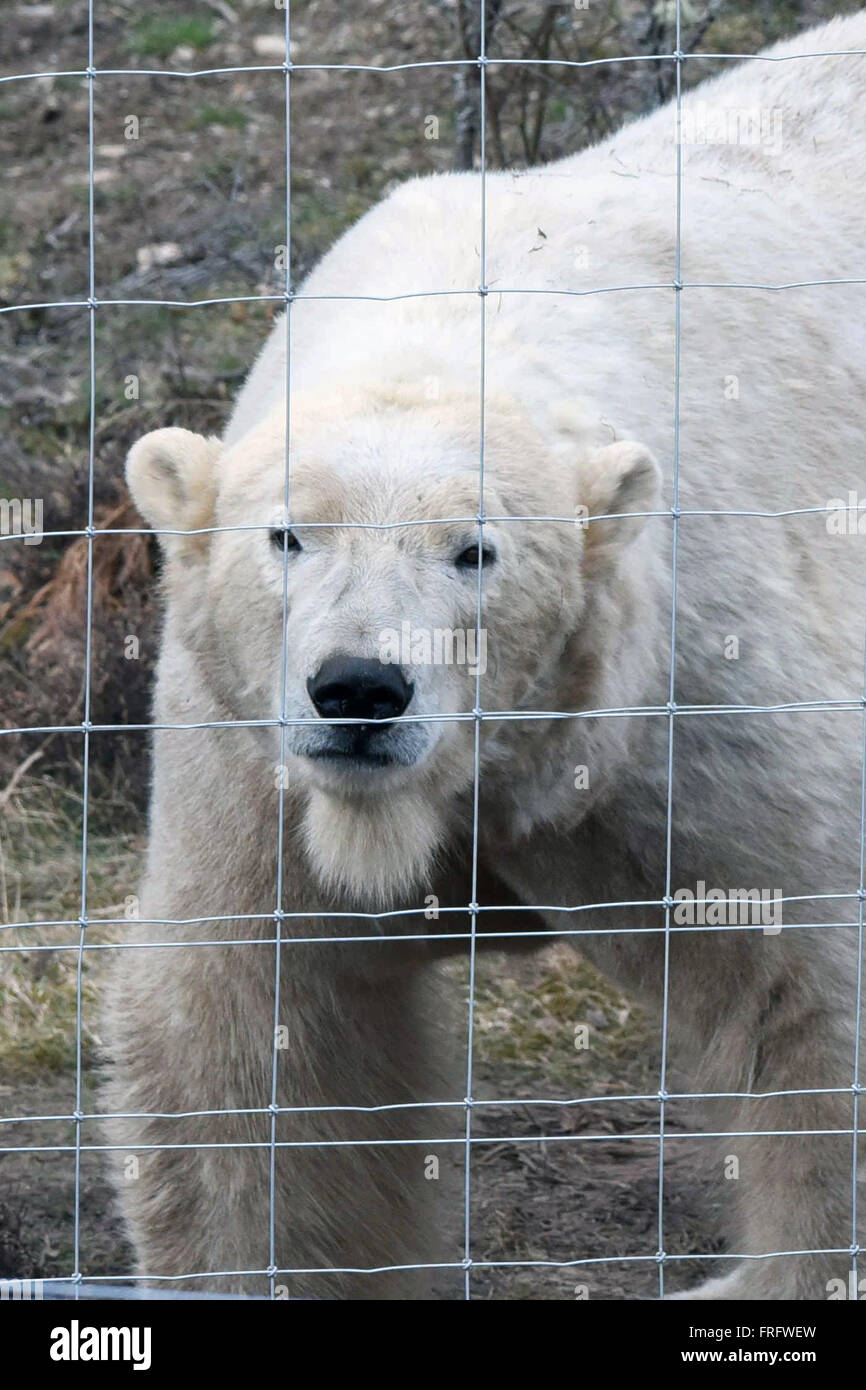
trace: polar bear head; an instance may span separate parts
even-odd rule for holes
[[[472,393],[430,403],[408,389],[371,388],[292,402],[288,479],[285,413],[275,413],[230,447],[182,429],[157,429],[132,447],[126,472],[142,516],[158,531],[167,558],[168,639],[193,653],[216,704],[233,719],[258,722],[269,765],[285,766],[287,784],[297,799],[308,851],[320,880],[382,904],[420,879],[453,828],[470,813],[475,764],[503,763],[518,721],[492,718],[479,730],[478,714],[579,707],[591,674],[606,658],[594,638],[578,673],[575,643],[598,597],[614,590],[644,525],[640,515],[659,507],[659,469],[646,449],[629,441],[578,449],[543,439],[508,398],[488,403],[482,458],[479,401]]]

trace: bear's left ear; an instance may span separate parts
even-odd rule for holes
[[[661,502],[662,473],[652,454],[644,446],[632,441],[620,441],[592,451],[582,463],[578,512],[582,517],[608,517],[612,519],[588,522],[584,565],[589,569],[602,569],[617,564],[623,553],[642,531],[646,518],[636,514],[659,511]]]
[[[181,428],[163,428],[149,433],[134,444],[128,456],[126,467],[127,482],[135,504],[148,523],[157,530],[184,532],[212,525],[216,488],[216,462],[222,448],[216,437],[206,437]],[[184,538],[167,534],[159,537],[163,548]]]

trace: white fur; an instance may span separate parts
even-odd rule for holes
[[[312,274],[291,311],[290,517],[304,548],[286,559],[286,682],[282,690],[283,563],[265,529],[285,522],[285,323],[277,325],[240,395],[219,456],[192,435],[162,431],[135,446],[128,475],[139,507],[155,524],[199,527],[212,502],[215,525],[264,528],[165,540],[167,613],[155,708],[158,723],[293,719],[287,726],[158,733],[144,914],[149,918],[259,914],[254,920],[171,928],[175,940],[257,938],[273,931],[277,807],[273,765],[286,762],[284,910],[315,913],[468,901],[476,724],[474,676],[453,666],[415,668],[411,717],[386,734],[402,761],[375,773],[328,771],[308,755],[328,729],[316,725],[305,682],[334,651],[374,657],[383,628],[475,626],[476,587],[452,560],[477,535],[482,311],[485,321],[484,535],[498,553],[482,582],[490,658],[479,688],[484,711],[657,710],[647,716],[484,721],[481,730],[480,882],[518,905],[544,904],[551,927],[618,930],[581,938],[581,948],[626,988],[657,1006],[663,994],[664,938],[621,929],[661,926],[661,908],[557,913],[556,906],[659,899],[665,894],[674,461],[676,170],[673,109],[667,106],[580,155],[534,171],[488,175],[486,289],[482,310],[478,176],[420,178],[396,190],[343,237]],[[767,706],[862,697],[864,541],[829,535],[824,517],[713,517],[689,512],[772,512],[819,507],[861,486],[866,315],[862,287],[730,288],[863,276],[865,58],[835,57],[728,67],[683,103],[778,112],[779,149],[686,145],[683,152],[676,706]],[[861,715],[850,711],[681,715],[674,722],[670,885],[782,888],[787,931],[675,932],[669,942],[670,1041],[684,1090],[722,1092],[851,1087],[857,932],[795,924],[857,920]],[[228,946],[124,953],[115,975],[107,1033],[116,1067],[108,1102],[130,1112],[263,1107],[270,1102],[273,948]],[[282,1105],[345,1105],[460,1097],[459,1082],[436,1081],[435,1045],[423,1031],[430,974],[421,945],[284,946],[281,1009],[296,1043],[278,1059]],[[435,1260],[434,1226],[418,1148],[277,1151],[277,1264],[303,1268]],[[139,1183],[121,1186],[143,1273],[261,1267],[267,1256],[267,1164],[261,1148],[150,1154]],[[719,1187],[732,1206],[732,1242],[746,1254],[850,1244],[850,1138],[730,1138],[742,1176]],[[851,1093],[707,1103],[708,1123],[741,1131],[850,1129]],[[822,1298],[846,1257],[750,1261],[697,1297]],[[269,1137],[268,1117],[114,1122],[115,1143]],[[433,1115],[410,1111],[352,1118],[279,1119],[284,1136],[429,1136]],[[422,930],[420,919],[289,918],[286,937]],[[805,34],[775,54],[866,48],[863,13]],[[376,1278],[308,1275],[292,1286],[377,1294]],[[396,1274],[388,1287],[403,1296],[422,1291],[415,1276]],[[136,940],[162,940],[170,929],[141,923]],[[589,768],[589,789],[575,791],[574,767]],[[655,515],[577,524],[582,516]],[[363,530],[310,523],[365,522]]]

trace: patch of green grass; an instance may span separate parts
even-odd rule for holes
[[[25,277],[31,266],[31,257],[26,251],[16,250],[5,251],[0,248],[0,294],[8,295],[14,300],[16,288]]]
[[[234,155],[218,151],[201,160],[197,170],[198,177],[206,183],[213,184],[225,197],[229,197],[237,166],[237,161]]]
[[[248,365],[248,361],[236,354],[232,353],[226,353],[218,358],[215,365],[218,372],[226,374],[235,372],[245,370]]]
[[[346,190],[338,197],[321,190],[303,186],[302,180],[295,180],[292,195],[293,248],[301,246],[306,249],[298,272],[306,273],[314,260],[336,241],[338,237],[364,213],[371,203],[356,190]],[[275,245],[284,241],[285,230],[283,225],[282,234],[277,236]]]
[[[82,91],[86,92],[89,79],[76,76],[63,75],[54,79],[53,86],[53,91],[64,92],[77,92]]]
[[[208,18],[191,15],[145,17],[134,26],[130,34],[129,47],[131,51],[146,57],[167,57],[176,47],[187,46],[197,50],[205,48],[213,42],[215,37],[213,24]]]
[[[196,108],[189,121],[188,130],[201,130],[217,125],[239,130],[243,130],[249,125],[249,118],[244,112],[236,108],[227,107],[211,104]]]

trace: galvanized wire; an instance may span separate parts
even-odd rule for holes
[[[776,511],[749,509],[680,509],[681,295],[693,289],[790,292],[805,288],[866,284],[866,276],[769,283],[681,280],[683,174],[680,132],[683,64],[728,61],[782,62],[866,52],[862,50],[821,50],[789,54],[685,53],[681,47],[681,0],[676,1],[675,48],[664,54],[633,54],[577,61],[494,57],[486,53],[486,4],[479,0],[479,57],[391,64],[297,63],[291,60],[291,4],[285,0],[285,62],[190,70],[97,67],[94,49],[94,0],[88,0],[87,67],[59,72],[21,72],[0,77],[0,84],[63,77],[86,80],[88,97],[88,269],[86,297],[1,306],[0,314],[31,310],[87,310],[89,325],[89,417],[87,526],[79,530],[44,531],[44,538],[87,540],[84,716],[79,723],[4,728],[0,734],[81,734],[83,750],[80,910],[78,918],[0,924],[0,932],[51,926],[78,933],[69,943],[0,945],[0,952],[68,951],[76,953],[75,1104],[72,1113],[0,1116],[0,1125],[68,1122],[74,1125],[74,1143],[0,1147],[0,1153],[71,1153],[74,1157],[73,1257],[71,1274],[45,1282],[52,1297],[137,1296],[122,1285],[132,1276],[97,1273],[98,1285],[81,1271],[81,1154],[219,1148],[266,1149],[269,1175],[268,1264],[265,1268],[191,1271],[169,1276],[157,1271],[140,1276],[173,1289],[192,1279],[264,1276],[273,1299],[277,1277],[414,1270],[462,1270],[465,1298],[470,1298],[472,1270],[574,1268],[604,1264],[657,1264],[660,1297],[667,1264],[711,1258],[736,1261],[850,1253],[855,1282],[860,1248],[857,1182],[861,1084],[861,1017],[866,899],[866,643],[862,696],[763,705],[677,704],[676,690],[678,534],[683,517],[775,519],[828,513],[828,507],[805,506]],[[126,919],[91,915],[88,910],[89,759],[93,735],[179,729],[280,728],[281,767],[289,727],[365,721],[287,718],[286,709],[286,625],[283,621],[280,718],[274,719],[137,724],[98,723],[92,720],[93,544],[98,535],[170,535],[270,529],[271,524],[175,529],[96,527],[94,509],[97,312],[141,305],[182,310],[239,303],[282,303],[286,311],[286,440],[284,509],[290,516],[291,309],[298,300],[396,300],[478,295],[480,308],[480,428],[478,513],[474,516],[383,523],[323,522],[303,525],[386,530],[459,521],[477,526],[479,558],[475,641],[482,630],[483,527],[491,522],[528,525],[553,521],[573,523],[573,516],[497,516],[484,513],[486,325],[488,296],[544,294],[580,297],[640,290],[672,291],[674,319],[673,494],[670,508],[627,516],[666,518],[672,526],[668,701],[663,705],[581,710],[484,710],[480,666],[476,672],[474,709],[453,714],[401,716],[393,722],[472,721],[474,727],[471,901],[439,912],[469,919],[468,931],[389,933],[383,925],[392,919],[424,915],[424,908],[405,907],[378,912],[294,912],[285,910],[283,877],[284,783],[278,784],[276,907],[271,913],[140,920],[161,927],[257,920],[274,924],[272,936],[182,942],[184,949],[232,945],[274,948],[273,1051],[268,1106],[152,1113],[89,1113],[84,1109],[82,975],[87,952],[178,947],[172,939],[135,944],[87,940],[89,926],[123,925]],[[672,921],[673,780],[676,721],[680,718],[825,711],[858,713],[863,725],[858,890],[781,898],[781,902],[851,901],[853,917],[820,925],[822,930],[858,930],[855,1046],[851,1086],[764,1091],[667,1091],[670,939],[683,931],[730,931],[729,926],[681,926]],[[198,300],[100,298],[96,294],[94,192],[94,85],[101,76],[194,79],[201,77],[268,72],[282,75],[285,111],[286,273],[281,293],[209,297]],[[427,68],[477,70],[480,111],[480,284],[473,288],[384,295],[309,295],[291,284],[291,78],[298,72],[402,72]],[[642,62],[673,63],[676,81],[676,246],[671,281],[576,288],[487,287],[487,214],[486,73],[490,66],[589,68]],[[488,721],[662,717],[667,723],[667,780],[664,891],[659,898],[560,906],[486,905],[478,901],[482,727]],[[374,1105],[284,1106],[278,1103],[278,1039],[283,923],[318,918],[369,921],[378,928],[369,935],[292,936],[294,945],[432,940],[467,943],[469,968],[465,1096],[461,1099]],[[476,955],[479,934],[487,941],[619,935],[663,935],[664,971],[659,1088],[654,1094],[480,1099],[472,1094],[476,1002]],[[618,1142],[658,1144],[657,1251],[559,1260],[486,1260],[473,1257],[470,1240],[472,1149],[490,1144],[579,1144],[610,1140],[608,1134],[521,1134],[494,1138],[472,1133],[473,1110],[484,1108],[570,1107],[635,1103],[658,1104],[658,1128],[618,1135]],[[384,1147],[429,1144],[458,1148],[464,1159],[462,1260],[372,1267],[280,1268],[275,1244],[278,1150],[297,1148]],[[722,1138],[795,1135],[851,1135],[852,1145],[851,1246],[843,1249],[677,1254],[664,1250],[664,1167],[666,1146],[675,1141]],[[792,1096],[852,1094],[852,1129],[669,1131],[665,1113],[669,1102],[708,1099],[762,1100]],[[434,1139],[281,1140],[276,1136],[279,1115],[371,1114],[407,1110],[463,1112],[463,1134]],[[225,1143],[116,1145],[83,1142],[83,1126],[106,1119],[180,1118],[269,1115],[268,1140]],[[657,908],[659,926],[556,927],[500,932],[479,928],[480,917],[499,912],[556,912],[563,918],[589,911],[625,912]],[[287,606],[287,553],[283,550],[283,614]],[[6,532],[0,541],[26,540],[27,532]],[[786,924],[786,930],[810,929],[818,923]],[[586,519],[596,525],[612,518],[604,514]]]

